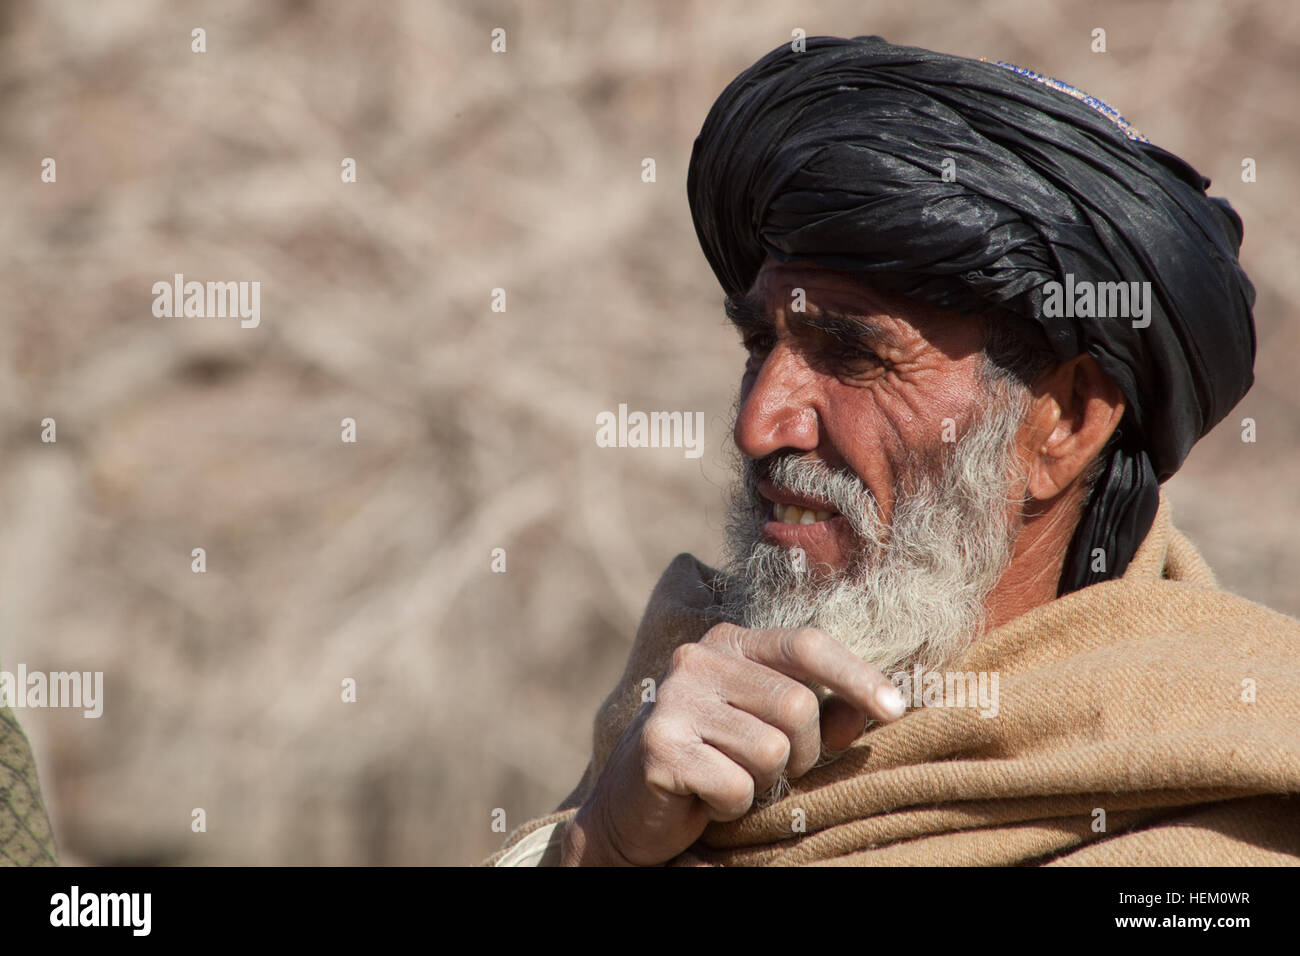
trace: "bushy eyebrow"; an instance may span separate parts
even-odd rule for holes
[[[846,346],[876,343],[895,344],[894,336],[882,326],[865,318],[822,307],[815,313],[786,312],[787,324],[800,326],[830,336]],[[728,297],[723,304],[726,315],[742,334],[770,332],[775,324],[773,318],[763,306],[749,297],[734,299]]]
[[[724,300],[724,310],[727,316],[736,328],[742,333],[765,331],[770,331],[773,321],[766,311],[749,298],[734,299],[729,296]]]

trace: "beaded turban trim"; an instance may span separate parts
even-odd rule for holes
[[[994,65],[1008,69],[1019,75],[1043,84],[1077,99],[1111,119],[1130,139],[1145,143],[1151,142],[1114,108],[1105,102],[1071,85],[1029,69],[1003,61],[994,61]],[[980,62],[990,62],[984,58],[980,58]]]

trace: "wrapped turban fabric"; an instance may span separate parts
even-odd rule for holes
[[[1121,575],[1153,522],[1161,483],[1180,467],[1193,444],[1228,413],[1253,384],[1254,289],[1237,262],[1243,224],[1226,200],[1206,196],[1210,182],[1182,160],[1148,142],[1110,107],[1065,85],[1019,68],[890,44],[878,37],[815,37],[799,52],[784,44],[738,76],[714,104],[694,145],[687,179],[691,212],[704,253],[727,295],[740,298],[751,288],[764,258],[807,260],[829,268],[857,271],[873,286],[941,307],[1014,323],[1046,343],[1063,362],[1087,351],[1122,390],[1128,407],[1067,556],[1060,594]],[[1147,318],[1075,316],[1068,290],[1080,283],[1150,283]],[[1092,571],[1095,548],[1103,548],[1105,572]]]

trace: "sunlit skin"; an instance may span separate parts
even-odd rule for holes
[[[960,436],[987,399],[981,377],[983,334],[978,320],[870,293],[860,277],[800,262],[780,263],[768,257],[742,307],[733,315],[748,351],[734,436],[738,449],[749,458],[760,459],[777,452],[795,452],[856,473],[875,497],[886,525],[891,521],[896,482],[917,466],[933,467],[942,446],[945,419],[951,419]],[[1033,403],[1017,438],[1017,454],[1027,470],[1029,503],[1017,518],[1022,525],[1010,565],[987,602],[987,627],[995,627],[1055,597],[1066,553],[1083,501],[1082,475],[1122,418],[1123,396],[1089,356],[1081,356],[1048,372],[1035,385]],[[768,518],[763,531],[772,542],[804,549],[809,565],[844,570],[858,544],[844,519],[837,516],[812,524],[787,524]],[[764,482],[759,492],[770,501],[833,512],[828,504],[797,498]],[[797,289],[803,289],[804,312],[793,310]]]

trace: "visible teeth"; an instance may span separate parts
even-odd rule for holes
[[[805,509],[795,505],[786,505],[774,502],[772,512],[773,518],[778,521],[789,524],[810,524],[828,520],[833,517],[833,513],[819,510]]]

